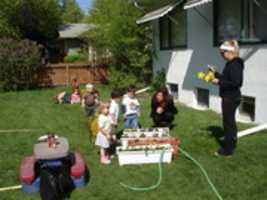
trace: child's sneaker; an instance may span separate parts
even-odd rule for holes
[[[101,159],[101,163],[106,165],[111,164],[111,160],[109,159],[107,158],[109,157],[103,156]]]
[[[106,159],[105,160],[101,160],[101,162],[102,164],[107,165],[111,164],[111,161]]]

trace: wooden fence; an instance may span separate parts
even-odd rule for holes
[[[73,78],[77,78],[79,83],[81,84],[92,83],[103,83],[107,82],[107,66],[104,65],[92,66],[89,64],[67,64],[63,63],[65,64],[51,64],[47,65],[44,75],[41,80],[41,85],[46,86],[68,85],[69,85],[71,81]]]

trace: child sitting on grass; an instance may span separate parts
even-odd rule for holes
[[[73,104],[79,104],[81,102],[80,93],[78,88],[74,89],[73,93],[71,95],[70,103]]]
[[[99,131],[96,138],[95,144],[100,147],[100,162],[103,164],[109,164],[111,163],[110,156],[108,152],[109,146],[110,148],[111,130],[111,125],[112,127],[111,121],[109,117],[109,104],[107,103],[101,103],[100,108],[100,113],[98,119],[98,125]]]
[[[80,103],[80,99],[79,84],[77,78],[73,78],[71,82],[71,93],[64,91],[60,93],[53,97],[53,100],[56,102],[54,103],[65,104],[71,104]]]
[[[133,86],[129,86],[128,90],[126,95],[124,95],[122,103],[124,110],[124,117],[125,121],[124,124],[124,128],[129,129],[135,129],[139,127],[139,123],[138,119],[140,115],[140,105],[138,99],[136,98],[135,91],[135,87]]]

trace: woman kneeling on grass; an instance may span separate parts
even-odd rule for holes
[[[150,115],[153,120],[154,124],[154,126],[159,127],[166,127],[170,126],[174,119],[176,114],[177,114],[177,110],[174,104],[173,98],[172,97],[169,93],[167,89],[168,88],[163,88],[159,90],[158,90],[154,96],[152,97],[151,106],[151,113]]]
[[[231,156],[234,152],[237,142],[237,127],[235,118],[235,114],[241,100],[241,93],[240,89],[243,83],[243,78],[244,62],[239,56],[239,49],[238,42],[234,40],[230,40],[232,41],[227,41],[222,44],[220,48],[220,52],[222,56],[227,62],[223,71],[222,74],[216,72],[213,66],[209,69],[216,73],[215,74],[216,79],[213,80],[213,84],[218,85],[220,91],[220,95],[222,99],[222,112],[223,118],[224,138],[222,142],[222,146],[214,155],[227,156]]]

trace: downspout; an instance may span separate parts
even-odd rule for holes
[[[263,124],[256,127],[252,128],[242,131],[238,132],[238,138],[239,138],[253,134],[264,130],[267,130],[267,123],[265,124]]]

